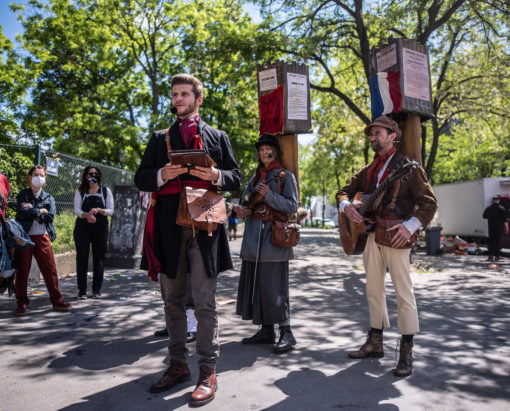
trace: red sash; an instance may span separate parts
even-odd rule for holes
[[[161,270],[162,267],[155,253],[155,242],[154,235],[155,231],[154,222],[154,218],[155,206],[158,196],[177,194],[181,192],[179,186],[177,179],[169,181],[157,192],[152,193],[150,206],[147,215],[143,239],[143,254],[146,258],[148,266],[148,276],[154,281],[158,282],[158,274]],[[196,180],[186,180],[181,182],[183,186],[212,190],[216,191],[216,187],[209,182]]]

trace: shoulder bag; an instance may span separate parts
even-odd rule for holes
[[[294,247],[298,244],[300,237],[300,226],[297,222],[297,219],[293,219],[296,221],[291,221],[288,214],[279,212],[275,210],[271,209],[270,214],[271,227],[272,231],[271,238],[271,243],[276,246],[284,248]],[[280,177],[278,177],[278,187],[277,191],[280,195]]]
[[[212,232],[217,230],[218,224],[224,224],[227,220],[225,200],[223,196],[214,191],[183,186],[178,176],[177,178],[180,189],[180,199],[175,224],[192,229],[195,236],[195,230],[207,231],[209,236],[212,236]],[[169,129],[165,129],[165,139],[167,147],[169,160],[170,160],[171,146],[170,142]]]

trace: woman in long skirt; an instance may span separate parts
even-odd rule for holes
[[[279,162],[281,156],[277,138],[270,135],[263,135],[255,145],[259,164],[255,175],[250,180],[242,196],[241,204],[250,203],[250,207],[244,205],[236,205],[234,209],[238,216],[246,218],[241,251],[242,264],[239,283],[236,313],[244,320],[250,320],[261,327],[255,335],[242,340],[242,344],[274,344],[276,338],[274,325],[278,323],[280,331],[279,341],[274,346],[274,352],[286,352],[296,345],[296,341],[292,333],[290,323],[289,286],[289,260],[294,258],[292,247],[279,247],[271,243],[271,218],[285,221],[286,215],[296,213],[298,206],[298,198],[296,181],[292,172],[284,169]],[[253,204],[253,198],[258,197],[260,201],[255,207]]]

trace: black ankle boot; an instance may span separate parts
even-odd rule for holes
[[[285,352],[291,349],[296,345],[296,341],[292,333],[290,326],[281,326],[280,329],[280,337],[278,342],[274,348],[274,352],[279,353]]]
[[[257,344],[274,344],[274,342],[276,337],[273,324],[263,324],[259,331],[251,337],[242,339],[242,344],[252,345]]]

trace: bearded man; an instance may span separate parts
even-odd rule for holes
[[[180,383],[189,380],[191,376],[186,360],[187,321],[185,305],[186,301],[186,282],[189,275],[197,323],[196,350],[199,357],[198,363],[200,371],[197,385],[191,397],[190,405],[197,406],[206,404],[214,399],[217,388],[215,368],[219,352],[218,329],[218,314],[215,299],[218,272],[233,268],[226,231],[223,224],[218,224],[218,229],[209,236],[207,231],[200,231],[176,225],[176,218],[180,197],[180,182],[185,186],[215,190],[219,189],[231,191],[240,188],[241,174],[235,161],[227,134],[210,126],[200,119],[198,112],[203,99],[203,85],[198,79],[190,75],[179,74],[172,77],[172,104],[178,117],[176,122],[167,130],[157,131],[151,136],[135,176],[135,183],[141,191],[153,192],[153,213],[149,212],[145,235],[142,269],[148,269],[151,276],[155,277],[159,273],[165,307],[165,317],[169,338],[170,365],[162,377],[150,386],[150,392],[156,393],[168,390]],[[213,167],[196,167],[192,169],[169,163],[165,138],[168,133],[171,150],[203,148],[217,165]]]
[[[402,335],[399,361],[394,372],[396,376],[406,376],[412,373],[412,357],[413,337],[419,330],[418,314],[409,270],[410,266],[411,236],[419,229],[425,228],[430,222],[437,208],[437,201],[422,167],[416,166],[406,180],[398,179],[390,184],[383,193],[382,198],[375,211],[376,230],[382,228],[388,222],[393,222],[382,232],[387,234],[388,240],[383,244],[373,232],[368,235],[363,255],[364,266],[366,273],[366,293],[369,306],[370,324],[367,340],[359,350],[349,352],[348,357],[356,359],[384,356],[383,343],[383,329],[390,327],[385,294],[385,276],[388,268],[395,289],[398,311],[398,332]],[[372,193],[388,176],[392,171],[401,167],[408,159],[397,153],[393,143],[401,137],[401,132],[396,121],[381,115],[363,130],[370,138],[371,145],[376,154],[373,162],[360,170],[336,195],[339,210],[355,223],[364,224],[364,219],[356,209],[362,204],[351,204],[350,200],[358,192]]]

